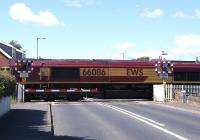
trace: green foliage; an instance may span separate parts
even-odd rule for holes
[[[148,61],[150,60],[150,57],[146,56],[141,57],[137,58],[137,60]]]
[[[0,72],[0,98],[7,96],[11,96],[15,93],[15,89],[16,81],[15,77],[10,75],[8,72]]]
[[[16,48],[20,50],[22,49],[22,47],[20,43],[17,42],[19,41],[12,40],[8,43],[11,45]]]

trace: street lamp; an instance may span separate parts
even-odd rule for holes
[[[37,37],[37,60],[38,58],[38,49],[39,43],[39,39],[43,39],[43,40],[47,38],[43,38]]]
[[[164,56],[169,54],[164,51],[161,51],[161,55],[159,57],[160,62],[161,61],[165,59]]]
[[[163,60],[164,58],[165,60],[164,55],[168,55],[169,54],[164,51],[163,50],[161,55],[163,56]]]

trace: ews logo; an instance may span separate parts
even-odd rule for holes
[[[141,68],[127,68],[127,76],[143,76],[143,69]]]

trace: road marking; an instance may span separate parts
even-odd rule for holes
[[[118,111],[119,109],[121,111],[129,114],[135,116],[139,118],[141,118],[148,121],[163,127],[166,125],[163,124],[148,118],[140,115],[126,110],[115,106],[107,105],[102,103],[98,103],[98,104],[103,105],[109,107],[113,108],[111,109],[116,108],[114,109]]]
[[[81,103],[77,103],[73,102],[75,103],[71,102],[73,103],[65,102],[52,102],[51,104],[55,106],[60,105],[70,105],[77,106],[84,105]]]
[[[68,104],[68,105],[79,106],[84,104],[77,103],[73,103],[72,104]]]
[[[148,105],[150,103],[138,101],[135,101],[136,103],[144,105]]]
[[[184,140],[188,140],[188,139],[171,131],[162,127],[163,126],[165,125],[160,123],[145,117],[140,115],[126,110],[118,107],[105,104],[101,103],[96,103],[98,104],[112,109],[127,115],[138,120],[151,126],[160,130],[161,131],[162,131],[168,134],[177,138],[177,139]]]

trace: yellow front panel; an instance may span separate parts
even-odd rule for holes
[[[51,74],[50,69],[51,68],[40,68],[40,72],[41,76],[50,76],[50,72]]]
[[[143,76],[143,69],[141,68],[110,68],[110,76]]]
[[[123,78],[129,77],[133,77],[144,78],[145,80],[141,82],[148,83],[162,83],[162,79],[160,79],[160,78],[155,71],[155,69],[151,68],[152,69],[146,68],[80,68],[80,76],[89,77],[95,77],[93,76],[100,77],[98,76],[102,77],[106,76],[115,77],[125,77]],[[166,82],[170,82],[172,81],[172,77],[170,75],[169,77],[166,81]],[[125,82],[130,82],[127,78],[127,81]],[[134,81],[131,81],[131,82],[135,82]],[[136,82],[138,82],[139,81],[135,81]]]

